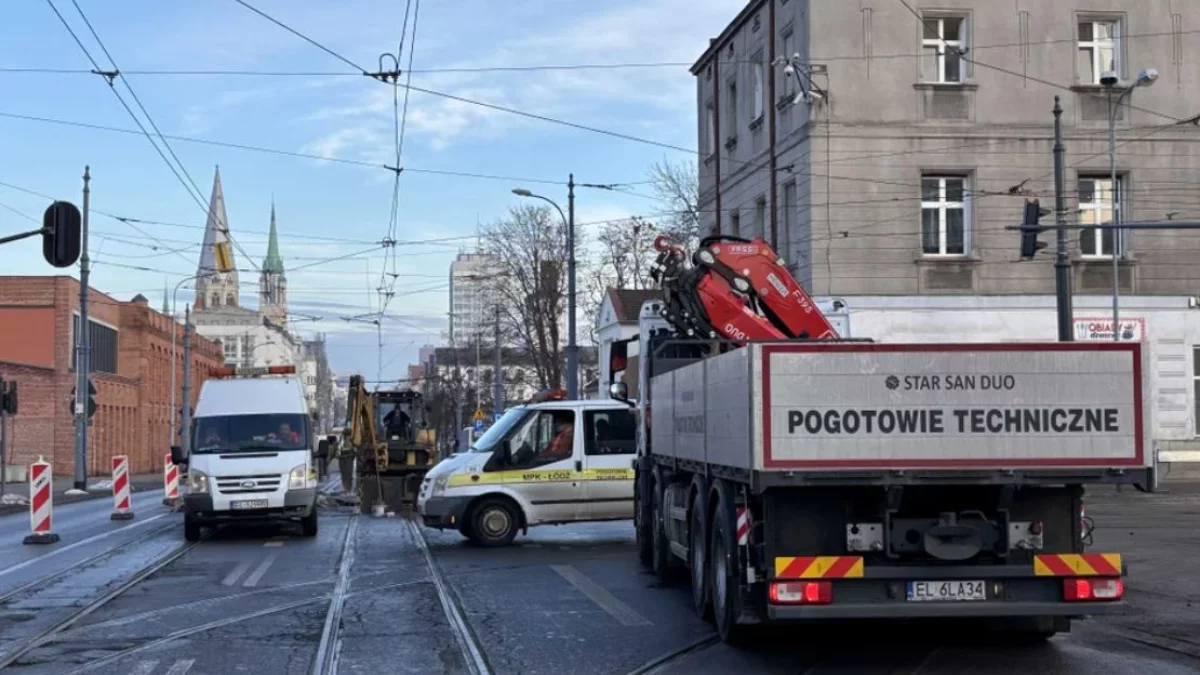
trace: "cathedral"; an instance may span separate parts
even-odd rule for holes
[[[259,271],[257,308],[245,307],[241,301],[239,273],[249,270],[239,269],[234,251],[242,252],[231,236],[219,168],[215,174],[208,215],[196,278],[193,320],[198,333],[208,338],[222,341],[227,365],[262,366],[295,364],[303,348],[300,340],[289,332],[287,279],[279,247],[275,205],[271,205],[267,253]],[[222,271],[217,258],[224,250],[228,255],[233,269]]]

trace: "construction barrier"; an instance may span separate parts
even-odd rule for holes
[[[179,468],[171,462],[171,453],[166,453],[164,459],[164,504],[172,507],[179,498]]]
[[[30,466],[29,481],[31,525],[32,532],[24,538],[23,544],[47,544],[59,542],[59,536],[52,531],[53,484],[51,465],[41,457]]]
[[[114,502],[114,510],[111,516],[111,520],[128,520],[134,518],[134,514],[131,508],[131,491],[128,468],[128,456],[119,455],[112,458],[112,486]]]

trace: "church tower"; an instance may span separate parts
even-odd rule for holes
[[[263,262],[260,279],[260,311],[269,321],[282,328],[286,328],[288,312],[287,291],[287,283],[282,259],[279,252],[275,208],[272,200],[267,257]]]
[[[197,311],[208,310],[224,306],[237,306],[239,302],[239,283],[236,269],[224,274],[218,270],[216,262],[216,247],[222,243],[227,250],[230,246],[229,229],[220,175],[218,166],[215,174],[204,238],[195,284],[196,294],[194,306]],[[229,256],[232,262],[232,250]]]

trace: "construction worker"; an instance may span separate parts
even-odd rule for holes
[[[336,453],[341,479],[342,491],[348,493],[352,491],[354,487],[353,482],[355,466],[355,459],[353,449],[344,436],[341,442],[337,444]]]

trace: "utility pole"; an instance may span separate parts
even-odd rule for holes
[[[476,349],[475,376],[476,410],[481,410],[481,391],[482,385],[481,362],[481,348],[482,334],[480,317],[476,317],[476,326],[475,343]]]
[[[189,457],[191,450],[190,424],[191,420],[191,386],[190,369],[192,342],[192,326],[190,322],[190,305],[185,308],[184,341],[183,357],[182,386],[181,445],[185,457]]]
[[[85,491],[87,479],[88,404],[90,353],[89,336],[90,328],[88,307],[89,283],[88,227],[90,195],[90,167],[86,165],[83,177],[83,207],[81,232],[80,285],[80,297],[79,326],[76,337],[76,363],[77,377],[74,416],[76,426],[74,480],[74,489]]]
[[[494,307],[494,357],[493,394],[493,415],[503,412],[505,400],[502,370],[502,351],[500,321],[500,308],[498,304]]]
[[[568,343],[566,349],[566,379],[568,398],[573,401],[579,398],[578,379],[578,347],[576,343],[576,272],[574,188],[575,184],[572,172],[569,176],[568,187],[568,222],[567,235],[568,257]]]
[[[1071,266],[1068,253],[1068,234],[1066,226],[1065,169],[1065,148],[1062,137],[1061,116],[1063,111],[1060,104],[1060,97],[1055,96],[1054,117],[1055,142],[1053,151],[1054,165],[1056,227],[1056,244],[1055,274],[1057,305],[1058,341],[1073,341],[1073,316],[1071,278]]]

